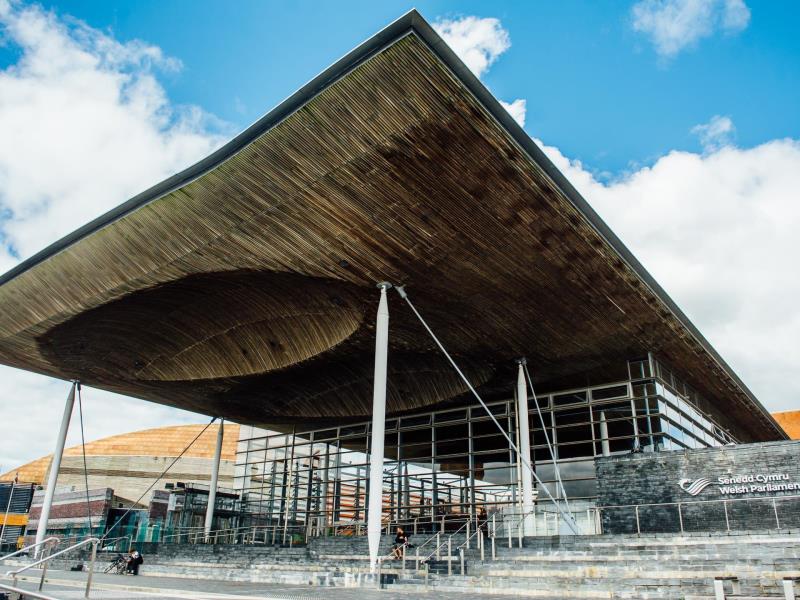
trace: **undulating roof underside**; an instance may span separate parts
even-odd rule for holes
[[[299,420],[361,417],[370,414],[377,280],[406,284],[409,295],[475,383],[489,392],[512,389],[514,357],[527,356],[538,381],[546,383],[576,372],[589,372],[654,350],[761,440],[780,436],[774,422],[696,330],[494,100],[416,13],[411,13],[349,55],[211,158],[138,197],[0,279],[0,362],[145,399],[255,424],[291,423]],[[452,401],[466,390],[396,295],[390,295],[389,413]]]

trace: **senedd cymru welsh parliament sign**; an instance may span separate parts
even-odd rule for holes
[[[735,495],[753,493],[762,493],[788,491],[800,491],[800,483],[792,481],[787,473],[769,473],[767,474],[750,474],[734,476],[726,475],[717,477],[715,481],[709,478],[687,479],[682,479],[677,483],[685,492],[693,496],[697,496],[707,488],[711,486],[716,487],[721,495]]]

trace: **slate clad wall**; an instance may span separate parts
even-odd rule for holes
[[[740,531],[800,527],[800,441],[781,441],[703,449],[635,454],[597,458],[595,464],[598,486],[598,506],[611,507],[623,505],[673,503],[667,506],[641,506],[638,512],[640,532],[711,531]],[[722,494],[721,488],[728,487],[719,482],[718,477],[754,476],[759,475],[785,475],[789,478],[768,483],[772,485],[788,485],[798,489],[783,491],[751,491],[751,485],[765,485],[757,481],[748,481],[733,485],[746,486],[746,493]],[[637,533],[636,512],[633,508],[606,508],[600,512],[605,533]],[[707,478],[712,482],[694,496],[681,488],[679,482],[686,480],[683,487],[689,487],[700,478]],[[676,503],[681,503],[680,515]]]

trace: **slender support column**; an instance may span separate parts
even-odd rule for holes
[[[65,405],[64,411],[56,443],[56,447],[52,458],[48,480],[40,516],[37,527],[35,542],[39,544],[43,541],[46,536],[47,527],[55,489],[62,459],[65,442],[74,405],[76,389],[78,381],[72,383]],[[41,550],[41,546],[37,546],[37,557]]]
[[[206,542],[209,542],[212,525],[213,521],[216,498],[219,470],[222,446],[224,434],[224,420],[220,418],[217,435],[212,467],[207,509],[206,512],[204,526],[204,538]]]
[[[605,411],[600,411],[600,428],[601,444],[602,456],[610,456],[610,449],[608,429],[606,420]]]
[[[370,567],[373,573],[377,565],[382,525],[382,491],[386,397],[387,364],[388,360],[388,336],[389,314],[386,293],[391,284],[379,283],[380,297],[376,325],[376,341],[373,398],[373,412],[371,436],[370,475],[370,491],[367,523],[370,558]]]
[[[521,454],[523,464],[532,466],[530,450],[530,440],[527,384],[524,372],[524,359],[520,359],[518,370],[517,390],[519,433],[519,443],[518,447]],[[525,516],[524,523],[524,535],[533,535],[532,515],[533,507],[533,491],[531,470],[527,468],[521,468],[522,511]]]

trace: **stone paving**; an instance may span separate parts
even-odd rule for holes
[[[110,575],[99,573],[94,576],[91,598],[95,600],[145,600],[149,598],[213,600],[307,600],[321,598],[336,600],[408,600],[419,597],[427,597],[448,600],[474,600],[497,597],[484,594],[470,593],[445,593],[433,589],[429,592],[373,589],[299,586],[245,582],[204,580],[185,578]],[[86,577],[85,573],[49,570],[43,592],[60,600],[82,598]],[[19,588],[36,590],[40,573],[32,571],[26,579],[19,582]]]

